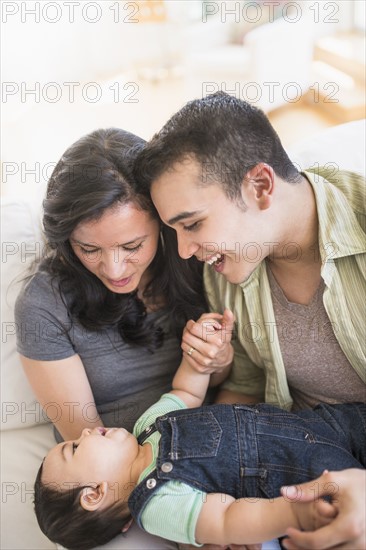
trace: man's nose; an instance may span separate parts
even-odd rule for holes
[[[178,252],[180,256],[184,259],[188,259],[194,255],[198,251],[199,247],[199,245],[195,243],[190,238],[184,237],[181,235],[177,234],[178,248]]]

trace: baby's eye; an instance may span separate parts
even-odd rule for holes
[[[188,226],[184,226],[184,230],[187,231],[194,231],[198,229],[200,225],[201,222],[198,221]]]
[[[72,448],[73,454],[74,454],[78,446],[76,443],[74,443],[72,444]]]

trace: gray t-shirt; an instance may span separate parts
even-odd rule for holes
[[[19,353],[33,360],[51,361],[65,359],[76,354],[80,356],[92,389],[98,411],[105,425],[110,426],[122,426],[132,431],[135,422],[147,408],[158,400],[162,394],[170,390],[173,376],[181,360],[180,342],[170,327],[166,309],[146,315],[146,323],[153,319],[155,324],[163,328],[165,335],[162,347],[151,353],[143,346],[124,342],[114,325],[95,332],[84,329],[76,319],[72,319],[58,291],[57,280],[52,282],[49,273],[38,271],[24,287],[18,297],[15,308],[15,318],[17,329],[17,346]]]

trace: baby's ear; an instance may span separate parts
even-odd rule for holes
[[[90,486],[83,489],[80,496],[80,504],[85,510],[90,511],[94,511],[100,508],[103,503],[107,497],[108,490],[108,486],[107,482],[103,482],[95,487]]]

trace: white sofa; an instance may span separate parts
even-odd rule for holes
[[[221,90],[252,103],[267,112],[292,102],[296,103],[310,86],[310,73],[313,54],[313,28],[308,14],[305,14],[295,24],[281,17],[275,20],[261,25],[249,24],[240,44],[231,42],[228,35],[226,43],[217,43],[208,48],[194,49],[188,50],[185,59],[186,97],[200,97]],[[222,33],[217,32],[218,36],[223,37]]]
[[[1,280],[2,302],[1,306],[2,324],[1,409],[1,534],[0,549],[5,550],[48,550],[56,548],[39,530],[33,513],[32,492],[35,475],[42,459],[48,450],[54,443],[52,427],[43,414],[25,378],[16,352],[13,307],[18,287],[14,282],[15,278],[25,271],[33,259],[40,258],[43,249],[40,225],[40,201],[37,197],[31,201],[21,197],[5,198],[2,203],[2,247]],[[327,130],[293,149],[289,156],[302,168],[329,163],[335,168],[339,167],[365,173],[365,120],[344,124]],[[174,544],[164,543],[159,539],[147,538],[142,534],[134,546],[128,537],[122,544],[122,537],[118,537],[103,548],[153,549],[175,548]],[[57,412],[50,407],[47,413],[51,416]],[[273,544],[266,546],[273,548],[277,545]]]

